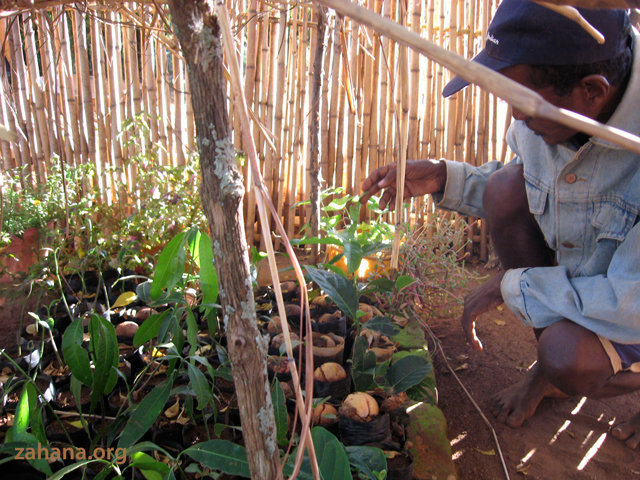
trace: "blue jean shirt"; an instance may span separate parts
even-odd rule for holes
[[[540,226],[548,245],[556,252],[556,266],[512,269],[507,271],[502,281],[501,290],[505,303],[524,324],[534,327],[546,327],[561,319],[568,319],[610,340],[621,343],[640,343],[640,156],[601,139],[592,138],[578,150],[566,144],[549,146],[520,121],[514,121],[507,133],[507,141],[515,156],[512,161],[523,165],[529,208]],[[488,176],[503,165],[498,162],[490,162],[480,167],[447,161],[447,183],[443,193],[435,196],[438,207],[482,218],[482,197]],[[636,37],[633,72],[622,100],[607,124],[640,135],[640,43]]]

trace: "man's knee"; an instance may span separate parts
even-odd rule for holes
[[[597,336],[584,328],[567,320],[563,320],[548,327],[541,334],[538,341],[538,361],[548,380],[555,386],[569,395],[587,395],[598,390],[610,375],[610,364]]]
[[[509,164],[491,174],[488,180],[483,197],[483,208],[486,218],[490,224],[497,227],[504,222],[508,222],[512,219],[517,218],[522,218],[523,215],[529,215],[528,203],[526,192],[522,165],[514,164]]]

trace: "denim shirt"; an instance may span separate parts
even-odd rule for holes
[[[549,146],[520,121],[515,121],[507,131],[507,141],[515,155],[512,161],[523,165],[529,208],[539,224],[548,244],[556,253],[556,266],[510,269],[502,279],[501,290],[505,303],[524,324],[534,327],[545,327],[565,318],[583,326],[601,336],[620,343],[640,343],[640,155],[594,137],[577,150],[568,144]],[[435,196],[438,207],[482,218],[482,195],[488,176],[503,165],[498,162],[490,162],[480,167],[447,161],[447,183],[443,193]],[[633,70],[626,93],[607,124],[640,135],[640,43],[636,37]]]

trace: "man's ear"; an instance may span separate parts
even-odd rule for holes
[[[607,78],[602,75],[596,74],[591,74],[581,79],[579,83],[583,97],[583,100],[592,107],[600,107],[609,101],[609,95],[612,90],[611,86]]]

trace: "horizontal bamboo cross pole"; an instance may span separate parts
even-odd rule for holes
[[[413,49],[444,66],[469,82],[473,83],[503,99],[528,116],[546,118],[599,138],[609,141],[633,152],[640,153],[640,137],[620,129],[602,124],[572,111],[556,107],[545,100],[538,94],[518,83],[484,66],[466,59],[427,40],[397,23],[356,4],[345,0],[314,0],[318,3],[334,9],[339,13],[370,27],[381,34]]]

